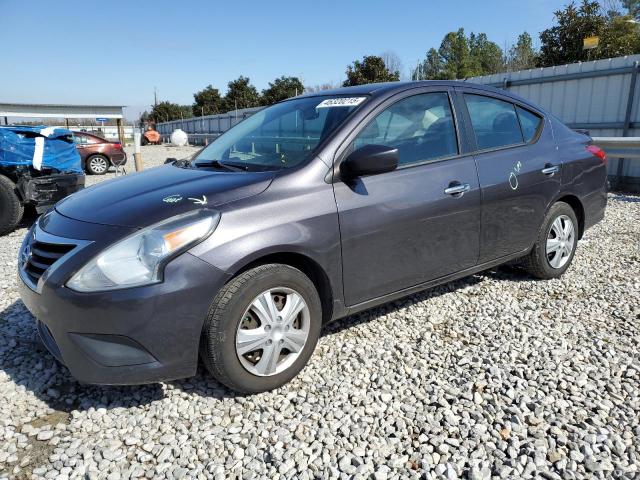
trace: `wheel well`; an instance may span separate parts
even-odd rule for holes
[[[578,220],[578,239],[582,238],[584,232],[585,218],[584,208],[580,200],[576,196],[572,195],[566,195],[556,200],[566,203],[570,205],[574,211]]]
[[[302,271],[312,281],[318,292],[321,301],[323,316],[323,323],[328,322],[331,318],[333,311],[333,295],[331,285],[328,277],[325,271],[318,263],[306,256],[301,254],[289,252],[278,253],[270,254],[255,260],[243,267],[233,275],[234,277],[252,268],[262,265],[273,263],[288,265]]]

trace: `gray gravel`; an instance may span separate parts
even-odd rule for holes
[[[487,272],[342,320],[326,328],[308,367],[292,383],[276,391],[248,397],[236,396],[201,371],[193,379],[138,387],[98,387],[79,384],[39,345],[32,318],[16,295],[16,253],[26,227],[0,239],[0,477],[47,478],[329,478],[633,478],[640,477],[640,197],[611,195],[605,221],[587,233],[567,274],[560,280],[534,281],[517,270],[504,268]],[[142,151],[147,165],[159,164],[168,156],[186,156],[193,148],[147,147]],[[103,180],[111,175],[90,178],[89,183]]]

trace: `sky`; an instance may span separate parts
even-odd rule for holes
[[[193,104],[193,93],[211,84],[224,94],[228,81],[245,74],[260,91],[281,74],[301,77],[305,85],[343,82],[346,68],[353,60],[391,50],[401,57],[405,76],[432,46],[437,48],[446,33],[462,27],[468,32],[483,32],[502,47],[512,44],[523,31],[528,31],[537,43],[539,33],[553,23],[553,13],[568,2],[560,0],[387,0],[306,2],[285,0],[277,1],[134,0],[86,1],[0,0],[0,102],[127,105],[126,116],[132,119],[153,103],[155,87],[159,99],[184,104]]]

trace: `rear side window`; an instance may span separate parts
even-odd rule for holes
[[[514,105],[508,102],[485,96],[469,94],[465,94],[464,96],[470,116],[477,143],[479,149],[484,149],[497,148],[522,143],[523,139]]]
[[[458,149],[456,131],[452,112],[447,93],[434,92],[412,96],[398,101],[376,116],[358,135],[353,142],[352,151],[370,144],[383,145],[397,148],[399,153],[399,161],[401,165],[411,164],[458,155]]]
[[[530,142],[536,135],[542,123],[542,119],[537,115],[531,112],[520,107],[516,106],[516,109],[525,142]]]

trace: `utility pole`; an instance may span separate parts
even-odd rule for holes
[[[154,106],[157,106],[157,87],[154,86]]]

